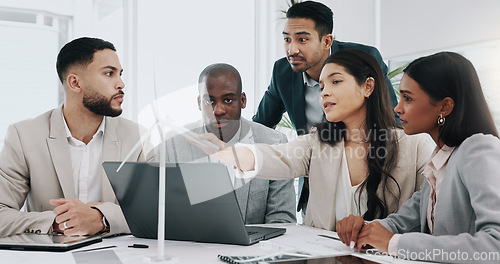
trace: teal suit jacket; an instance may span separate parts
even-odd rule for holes
[[[253,121],[257,122],[269,127],[274,127],[279,123],[282,118],[283,113],[287,112],[290,119],[297,132],[298,135],[307,134],[309,130],[306,126],[307,124],[305,112],[305,87],[302,73],[293,71],[286,57],[275,62],[270,84],[259,105],[256,113],[253,117]],[[334,40],[331,47],[331,54],[341,50],[353,50],[351,49],[361,50],[372,55],[379,63],[385,76],[393,108],[397,105],[398,101],[392,85],[387,75],[388,69],[377,49],[373,47],[355,43],[343,42]],[[299,200],[297,210],[305,209],[307,202],[309,192],[307,188],[303,189],[304,183],[304,178],[299,178]],[[400,122],[396,114],[395,114],[397,122]]]

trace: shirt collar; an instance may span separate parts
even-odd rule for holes
[[[442,148],[436,147],[431,157],[429,164],[432,164],[436,170],[440,170],[447,162],[451,155],[455,147],[450,147],[444,144]]]
[[[65,119],[63,112],[62,114],[62,118],[66,133],[67,138],[73,138],[73,137]],[[106,119],[103,117],[102,121],[98,129],[94,135],[96,135],[100,132],[102,132],[102,134],[104,134],[105,122]]]
[[[303,76],[304,84],[309,87],[313,87],[317,85],[320,85],[318,84],[320,83],[315,80],[309,77],[309,76],[306,72],[302,72]]]

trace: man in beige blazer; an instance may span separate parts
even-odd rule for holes
[[[103,233],[109,234],[128,233],[129,229],[107,178],[102,168],[102,161],[122,161],[140,138],[138,125],[130,121],[120,118],[124,84],[121,78],[122,68],[112,43],[94,38],[79,38],[68,43],[61,50],[57,59],[57,70],[65,91],[65,101],[62,105],[35,118],[15,123],[9,127],[3,148],[0,153],[0,236],[26,232],[41,233],[60,232],[66,235],[81,235]],[[135,150],[129,160],[136,161],[151,160],[142,153],[151,153],[145,149]]]

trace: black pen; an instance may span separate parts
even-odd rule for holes
[[[92,251],[111,248],[117,247],[114,245],[110,245],[112,246],[108,246],[96,248],[82,250],[76,251],[71,252],[73,253],[78,253]]]
[[[144,244],[132,244],[134,245],[130,245],[127,247],[132,248],[149,248],[149,246]]]
[[[335,237],[321,234],[319,235],[317,236],[319,236],[327,238],[332,239],[339,241],[341,241],[340,238]]]

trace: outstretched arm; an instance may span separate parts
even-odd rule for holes
[[[243,171],[250,171],[254,170],[255,164],[255,158],[252,152],[248,147],[242,146],[230,146],[219,139],[215,135],[211,133],[207,133],[199,136],[199,138],[203,140],[207,140],[213,143],[219,147],[220,151],[214,152],[214,150],[208,149],[203,146],[198,146],[213,158],[214,158],[224,163],[232,165],[237,168]],[[193,144],[197,145],[194,141]]]

